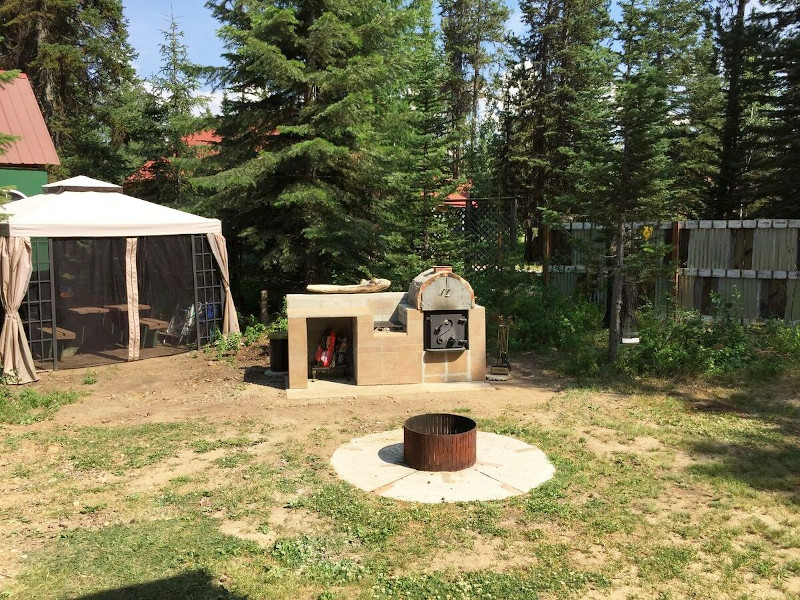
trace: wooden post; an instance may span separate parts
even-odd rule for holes
[[[673,284],[675,306],[673,308],[673,317],[676,318],[680,307],[680,279],[681,275],[680,252],[680,230],[681,232],[680,222],[676,220],[672,224],[672,259],[675,265],[675,270]]]
[[[268,301],[268,295],[266,290],[261,290],[260,295],[260,322],[265,325],[269,325]]]
[[[550,280],[550,260],[551,254],[550,225],[542,223],[540,229],[540,234],[543,235],[543,242],[542,279],[544,287],[548,287]]]

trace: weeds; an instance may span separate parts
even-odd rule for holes
[[[85,385],[94,385],[97,381],[97,373],[92,370],[88,370],[84,375],[82,382]]]
[[[61,406],[73,403],[79,398],[79,394],[75,391],[42,393],[32,388],[27,388],[15,393],[3,386],[0,390],[0,422],[20,425],[24,425],[51,418],[57,412]]]

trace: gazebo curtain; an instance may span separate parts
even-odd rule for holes
[[[138,360],[140,356],[140,345],[141,341],[140,330],[139,299],[139,286],[137,266],[137,252],[138,238],[126,238],[126,245],[125,259],[126,271],[126,291],[128,310],[127,309],[128,332],[128,361]]]
[[[221,234],[208,233],[207,237],[209,245],[218,265],[223,284],[225,295],[222,333],[226,335],[232,333],[240,331],[236,312],[230,287],[230,281],[228,261],[228,256],[225,239]]]
[[[31,257],[32,251],[30,238],[18,237],[0,237],[0,300],[5,312],[5,318],[0,335],[0,357],[3,367],[3,374],[15,378],[18,383],[25,383],[38,380],[30,348],[19,313],[19,309],[27,293],[32,271]]]

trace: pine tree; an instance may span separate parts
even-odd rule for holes
[[[446,77],[446,66],[443,54],[437,46],[437,36],[433,25],[432,0],[422,0],[414,5],[419,14],[417,30],[411,38],[408,91],[396,113],[403,116],[398,131],[388,131],[395,147],[390,167],[396,171],[397,189],[387,207],[391,224],[385,228],[387,252],[383,269],[398,281],[407,281],[433,264],[452,264],[457,258],[450,220],[451,210],[445,205],[447,194],[456,189],[450,179],[448,150],[450,143],[447,115],[447,105],[443,90]],[[404,151],[396,152],[398,142],[404,146]]]
[[[378,167],[386,153],[373,142],[384,127],[395,121],[392,112],[406,81],[406,39],[413,21],[411,13],[392,0],[358,4],[337,0],[322,4],[306,0],[254,3],[243,0],[209,2],[209,6],[222,24],[221,35],[226,44],[228,66],[218,74],[228,93],[218,131],[223,138],[219,155],[210,160],[220,165],[220,173],[197,183],[216,192],[212,202],[222,210],[236,240],[233,251],[258,257],[262,271],[279,289],[295,289],[314,281],[349,281],[370,273],[381,257],[381,221],[386,202],[386,173]]]
[[[771,0],[765,3],[764,13],[755,19],[770,44],[763,57],[763,69],[769,73],[771,95],[764,111],[767,124],[763,131],[771,153],[762,159],[769,162],[768,176],[763,177],[759,183],[758,195],[767,202],[757,211],[763,215],[786,218],[800,218],[800,183],[797,178],[800,171],[800,8],[797,3],[787,0]]]
[[[720,132],[722,128],[724,101],[719,61],[719,51],[714,38],[715,30],[712,11],[707,7],[702,10],[702,30],[696,46],[690,50],[691,58],[684,91],[679,96],[673,121],[674,140],[670,154],[676,167],[674,188],[677,195],[677,205],[684,208],[687,216],[706,218],[710,217],[716,191],[715,185],[719,178]]]
[[[137,195],[165,204],[184,205],[191,201],[191,191],[190,177],[200,168],[201,158],[198,153],[198,146],[189,145],[188,140],[190,135],[208,127],[211,118],[208,112],[208,98],[200,94],[199,66],[189,61],[187,48],[182,39],[184,35],[174,14],[170,14],[166,29],[161,32],[165,39],[159,46],[162,62],[160,72],[150,80],[157,105],[157,116],[160,120],[163,143],[152,148],[148,172],[151,177],[143,180],[137,188]]]
[[[675,183],[680,167],[674,163],[676,116],[682,102],[693,47],[699,37],[698,5],[690,0],[626,0],[622,5],[622,18],[617,27],[619,58],[613,89],[609,91],[610,111],[588,112],[581,122],[589,136],[583,138],[570,171],[577,179],[576,189],[586,194],[573,197],[573,211],[578,212],[605,226],[610,233],[613,260],[610,274],[613,279],[609,336],[609,360],[615,361],[622,336],[621,318],[625,281],[635,281],[638,275],[635,270],[639,257],[628,256],[629,251],[637,251],[641,241],[633,240],[631,224],[635,222],[658,222],[682,213],[681,194],[676,192]],[[576,173],[575,168],[585,168],[586,173]]]
[[[521,209],[524,215],[537,215],[540,209],[560,208],[558,198],[575,195],[574,172],[567,173],[584,136],[590,133],[584,128],[592,113],[603,113],[607,100],[603,95],[610,87],[612,63],[610,50],[602,44],[610,35],[610,21],[605,2],[601,0],[525,0],[519,5],[528,31],[517,43],[511,83],[517,90],[513,103],[515,111],[512,121],[509,159],[516,174],[518,192],[522,197]]]
[[[723,0],[719,5],[716,16],[716,26],[723,78],[723,92],[722,121],[720,133],[719,168],[714,184],[714,195],[710,207],[713,218],[733,218],[744,214],[754,199],[755,191],[759,184],[751,171],[755,163],[759,162],[759,137],[756,130],[759,125],[755,117],[759,114],[766,99],[762,89],[764,84],[763,75],[759,59],[762,29],[748,17],[747,12],[750,3],[746,0]]]
[[[47,5],[33,0],[6,0],[0,7],[0,68],[21,70],[27,73],[32,83],[62,163],[61,174],[85,173],[119,182],[132,169],[126,158],[126,145],[135,131],[124,128],[131,123],[123,117],[129,97],[143,92],[131,64],[133,52],[127,40],[127,31],[120,0],[109,0],[99,3],[88,3],[77,0],[65,0]]]
[[[451,171],[454,182],[462,176],[463,162],[468,149],[476,148],[479,125],[479,105],[487,89],[486,69],[496,60],[496,49],[503,43],[505,35],[505,23],[510,13],[501,0],[442,0],[439,4],[444,51],[449,65],[446,89],[450,102],[449,114],[451,132],[455,139],[451,149],[452,161]]]

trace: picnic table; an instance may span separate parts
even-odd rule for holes
[[[72,321],[80,325],[80,334],[79,343],[82,347],[86,341],[87,323],[87,318],[98,316],[103,317],[110,312],[108,308],[96,306],[79,306],[79,307],[70,307],[67,311],[78,318]],[[90,330],[90,336],[100,325],[95,318],[92,318],[87,325]]]
[[[83,307],[73,307],[68,309],[68,312],[78,315],[101,314],[106,314],[109,312],[109,308],[104,307],[90,306],[85,306]]]
[[[128,312],[128,304],[116,304],[114,305],[105,305],[105,308],[113,311],[122,313],[123,312]],[[145,304],[138,304],[139,311],[144,311],[149,310],[152,306]]]

